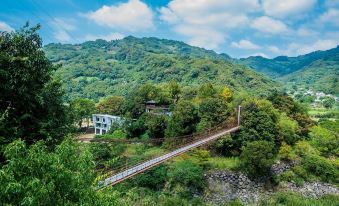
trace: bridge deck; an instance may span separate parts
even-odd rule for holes
[[[197,141],[189,145],[182,147],[164,155],[158,157],[150,160],[143,163],[130,168],[124,171],[118,173],[100,182],[97,189],[101,189],[110,185],[114,185],[124,180],[142,172],[159,164],[167,160],[179,155],[192,149],[224,136],[224,135],[238,130],[239,126],[230,129],[224,130],[223,130],[204,139],[200,140]]]

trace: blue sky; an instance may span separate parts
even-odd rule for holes
[[[317,50],[325,50],[335,47],[339,44],[339,0],[109,0],[92,1],[88,0],[0,0],[0,30],[10,31],[22,27],[27,20],[33,25],[38,23],[42,24],[41,35],[45,44],[52,42],[71,43],[78,43],[99,38],[109,40],[122,38],[129,35],[140,37],[148,37],[152,36],[183,41],[189,44],[229,54],[233,57],[244,57],[258,55],[269,57],[273,57],[281,55],[295,56],[308,53]]]

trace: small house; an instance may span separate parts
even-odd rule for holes
[[[120,125],[123,123],[123,119],[121,117],[112,115],[104,114],[93,114],[92,116],[93,120],[93,124],[95,129],[95,134],[98,135],[102,135],[108,132],[111,128],[114,123],[116,123]]]
[[[170,109],[168,105],[157,105],[155,101],[153,100],[149,101],[147,101],[146,104],[145,112],[148,113],[156,114],[159,115],[163,114],[166,115],[171,116],[172,112],[171,114]]]

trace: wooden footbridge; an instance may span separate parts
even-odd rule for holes
[[[225,135],[239,130],[240,124],[240,105],[238,108],[237,122],[235,125],[231,123],[224,123],[218,126],[208,130],[198,135],[190,135],[192,142],[184,146],[178,148],[173,151],[152,159],[128,168],[128,167],[123,169],[98,183],[97,190],[99,190],[109,186],[114,185],[118,183],[136,175],[144,171],[154,167],[170,159],[186,152],[193,149],[206,144],[219,138]]]

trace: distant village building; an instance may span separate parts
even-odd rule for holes
[[[146,104],[145,112],[148,113],[156,114],[159,115],[163,114],[166,115],[171,116],[172,113],[171,113],[168,105],[157,105],[155,101],[153,100],[149,101],[147,101]]]
[[[92,116],[93,120],[93,124],[95,129],[95,134],[100,135],[106,134],[111,128],[111,126],[115,123],[119,124],[120,126],[123,122],[123,120],[121,117],[117,116],[110,115],[104,114],[93,114]]]

